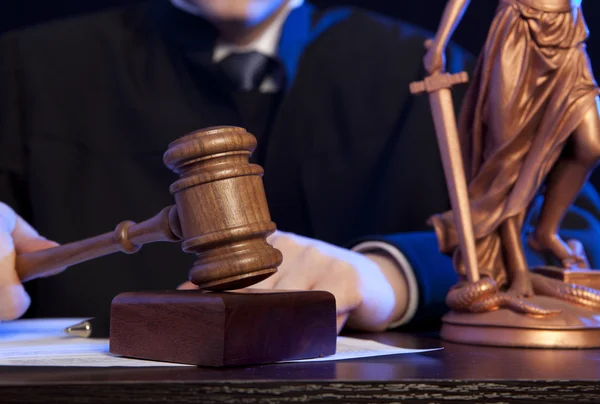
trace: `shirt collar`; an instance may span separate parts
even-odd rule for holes
[[[241,46],[227,43],[218,39],[213,50],[212,60],[216,63],[222,60],[230,54],[236,52],[244,52],[255,51],[265,55],[274,57],[277,56],[279,43],[284,23],[292,10],[303,5],[304,0],[292,0],[285,5],[285,10],[279,14],[261,35],[247,45]],[[171,0],[172,4],[183,11],[195,15],[201,16],[202,14],[200,10],[187,2],[183,0]]]

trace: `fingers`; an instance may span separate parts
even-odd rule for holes
[[[278,271],[274,274],[263,280],[255,284],[248,286],[247,289],[275,289],[275,287],[279,279],[281,278],[283,269],[282,270],[283,265],[283,263],[278,269]]]
[[[16,256],[12,234],[15,229],[17,216],[12,209],[3,203],[0,203],[0,321],[13,320],[22,316],[30,305],[30,298],[21,283],[15,268],[15,260]]]
[[[295,240],[295,236],[279,231],[270,236],[269,243],[282,252],[283,258],[282,264],[279,267],[277,272],[266,279],[256,284],[248,287],[254,289],[282,289],[280,282],[291,276],[295,277],[297,270],[294,269],[298,267],[298,256],[303,253],[303,249]],[[289,285],[289,280],[284,282],[284,285]],[[294,289],[299,289],[299,287],[295,287]]]
[[[11,235],[13,241],[10,245],[10,250],[16,250],[17,253],[31,252],[57,246],[58,243],[50,241],[43,237],[27,222],[14,212],[14,210],[4,203],[0,202],[0,231],[4,232]],[[2,246],[0,246],[0,256],[3,253]]]
[[[344,327],[349,317],[350,313],[344,313],[342,314],[338,314],[336,320],[336,325],[337,333],[339,334]]]
[[[20,284],[19,278],[15,269],[15,258],[16,256],[14,248],[13,240],[10,234],[4,231],[0,231],[0,285],[9,285]]]
[[[14,245],[15,253],[20,254],[38,251],[58,246],[59,244],[43,237],[28,223],[18,215],[16,215],[15,226],[12,235]],[[67,267],[62,267],[49,271],[48,271],[38,277],[44,278],[51,277],[64,271]],[[15,272],[18,272],[18,268],[15,268]]]
[[[39,234],[32,226],[19,216],[15,214],[16,217],[14,229],[12,233],[15,249],[17,254],[37,251],[58,246],[59,244],[53,241],[47,239]]]
[[[268,241],[283,253],[283,260],[278,273],[254,286],[255,288],[285,290],[320,290],[332,293],[336,302],[336,323],[338,333],[344,327],[351,313],[361,304],[362,300],[359,277],[357,271],[349,261],[355,253],[336,247],[324,242],[293,234],[278,231]]]
[[[16,226],[16,221],[17,215],[9,206],[4,203],[0,202],[0,231],[10,234],[13,232]]]
[[[359,253],[324,242],[293,234],[278,231],[269,238],[269,242],[283,253],[283,261],[277,273],[248,289],[309,290],[318,290],[330,292],[336,300],[336,323],[338,332],[345,326],[368,330],[377,330],[385,328],[396,306],[395,291],[377,261]],[[394,263],[393,270],[397,269]]]
[[[286,257],[284,254],[284,262],[281,269],[281,274],[275,281],[274,288],[285,290],[313,290],[318,281],[320,271],[326,271],[333,260],[327,257],[321,256],[316,248],[312,246],[305,247],[295,244],[289,258],[286,263]]]
[[[41,238],[39,239],[34,238],[32,239],[15,239],[14,242],[15,246],[15,250],[17,254],[39,251],[42,250],[59,246],[59,243],[49,240]]]
[[[12,320],[22,316],[29,307],[31,300],[21,282],[16,266],[16,255],[20,253],[36,251],[56,246],[57,244],[40,236],[36,230],[18,215],[7,205],[0,202],[0,320]]]
[[[4,231],[0,231],[0,321],[13,320],[22,316],[28,308],[31,302],[30,298],[20,281],[17,273],[15,269],[15,254],[13,242],[11,235]]]
[[[16,214],[15,226],[12,235],[17,252],[22,252],[35,251],[34,247],[28,245],[33,241],[40,243],[39,245],[44,246],[51,244],[52,246],[56,245],[58,243],[50,242],[45,238],[39,235],[39,234],[32,226],[19,216]]]
[[[177,290],[198,290],[199,288],[198,286],[194,284],[190,281],[186,281],[177,287]]]
[[[324,290],[332,293],[336,301],[336,311],[339,319],[344,317],[344,323],[347,319],[348,315],[362,303],[363,298],[360,292],[360,280],[355,271],[351,267],[340,261],[334,261],[330,267],[326,268],[326,272],[313,287],[313,290]]]
[[[31,301],[30,297],[25,290],[22,284],[4,285],[0,284],[0,321],[9,321],[17,319],[24,315],[30,305]]]
[[[275,232],[268,236],[267,236],[266,240],[269,244],[273,244],[274,239],[277,238],[281,231],[277,230]]]

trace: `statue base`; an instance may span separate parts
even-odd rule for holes
[[[449,312],[442,319],[441,337],[446,341],[465,344],[505,347],[563,349],[588,348],[600,348],[600,311],[590,309],[553,298],[544,296],[534,296],[523,300],[547,309],[561,310],[560,314],[547,317],[537,317],[518,313],[508,309],[500,309],[483,313]]]
[[[532,269],[532,272],[562,281],[561,282],[582,285],[594,289],[600,290],[600,270],[594,269],[568,269],[552,266],[541,266]]]
[[[123,293],[114,298],[111,308],[110,341],[110,353],[131,358],[214,367],[254,365],[289,360],[305,359],[333,355],[336,350],[336,305],[334,295],[321,291],[272,291],[248,289],[228,292],[214,292],[195,290],[178,290]]]

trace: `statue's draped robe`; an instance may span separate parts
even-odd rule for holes
[[[568,138],[578,126],[589,109],[594,107],[598,90],[585,49],[588,30],[580,8],[573,8],[570,12],[552,13],[540,11],[523,5],[516,0],[501,0],[464,101],[458,123],[470,200],[479,269],[480,274],[490,276],[503,286],[507,280],[507,272],[503,261],[500,234],[500,225],[509,218],[516,216],[522,221],[527,208],[562,151]],[[430,218],[442,252],[453,255],[457,271],[464,276],[464,267],[459,251],[453,215],[451,211]]]

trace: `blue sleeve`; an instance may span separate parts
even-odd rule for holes
[[[419,291],[418,308],[413,318],[403,328],[435,326],[441,317],[448,309],[445,303],[446,292],[457,282],[458,277],[453,268],[452,261],[449,256],[440,253],[435,233],[430,232],[402,233],[379,238],[379,241],[383,241],[392,245],[402,252],[410,264],[416,279]]]

